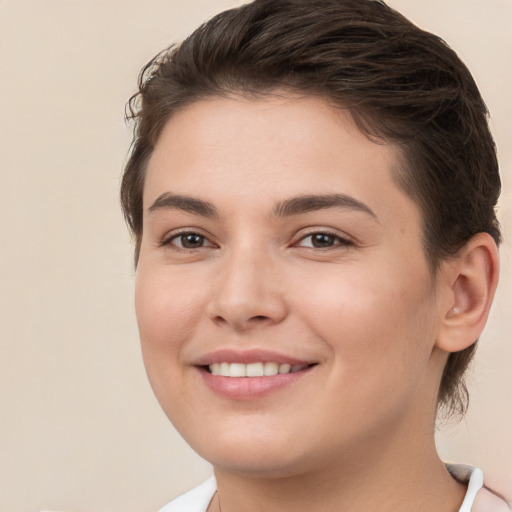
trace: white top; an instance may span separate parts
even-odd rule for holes
[[[464,465],[456,465],[448,464],[447,468],[451,475],[458,481],[467,485],[467,491],[463,503],[458,512],[510,512],[511,510],[507,504],[499,497],[484,486],[483,478],[483,474],[480,469]],[[216,483],[214,477],[211,478],[195,488],[172,501],[162,508],[159,512],[206,512],[207,508],[216,490]]]

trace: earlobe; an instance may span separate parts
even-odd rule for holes
[[[447,352],[455,352],[465,349],[478,339],[486,323],[497,285],[499,272],[498,250],[496,244],[490,235],[486,233],[479,233],[469,240],[453,260],[447,262],[448,296],[445,308],[442,312],[442,324],[437,337],[436,346]]]

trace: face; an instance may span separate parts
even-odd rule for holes
[[[163,131],[148,165],[144,194],[144,223],[136,286],[136,308],[145,365],[152,387],[164,411],[191,446],[219,469],[249,473],[285,475],[342,461],[345,455],[394,436],[406,436],[432,422],[436,389],[441,370],[432,364],[438,321],[438,286],[430,272],[422,246],[422,224],[418,207],[393,181],[393,169],[399,164],[398,150],[391,145],[373,143],[359,132],[346,112],[335,110],[320,98],[270,97],[258,100],[219,98],[198,102],[173,116]]]

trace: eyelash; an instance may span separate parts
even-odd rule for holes
[[[207,237],[201,234],[194,231],[185,231],[176,233],[162,241],[161,246],[173,246],[174,249],[180,251],[189,251],[201,249],[204,247],[216,246],[210,242],[209,242]],[[206,240],[210,243],[207,245],[202,245],[199,247],[183,247],[183,245],[180,246],[173,243],[175,240],[182,239],[188,236],[194,236],[203,240],[203,244]]]
[[[301,246],[310,249],[327,250],[333,248],[342,247],[346,247],[354,245],[352,241],[346,238],[344,238],[338,234],[329,230],[323,229],[311,232],[301,237],[295,245],[301,247],[299,244],[305,240],[313,237],[317,235],[325,236],[333,239],[333,243],[325,247]]]
[[[300,238],[293,246],[316,250],[326,250],[339,247],[348,247],[355,244],[350,240],[342,237],[338,234],[332,231],[324,229],[320,229],[308,233]],[[201,249],[207,247],[216,247],[206,236],[194,231],[185,231],[176,233],[162,241],[161,246],[173,246],[174,250],[187,252]],[[309,238],[319,235],[332,239],[332,244],[322,247],[315,247],[313,240],[309,246],[301,246],[300,244]],[[192,236],[201,239],[202,244],[198,247],[183,247],[183,237]],[[182,240],[181,245],[177,245],[173,242],[180,239]],[[204,245],[205,241],[209,244]]]

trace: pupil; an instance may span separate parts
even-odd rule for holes
[[[202,245],[202,236],[194,234],[188,234],[182,236],[182,243],[183,247],[188,248],[194,248],[201,247]]]
[[[314,246],[317,247],[324,247],[332,245],[333,241],[333,237],[331,235],[323,234],[317,234],[313,236],[313,240],[312,241]]]

